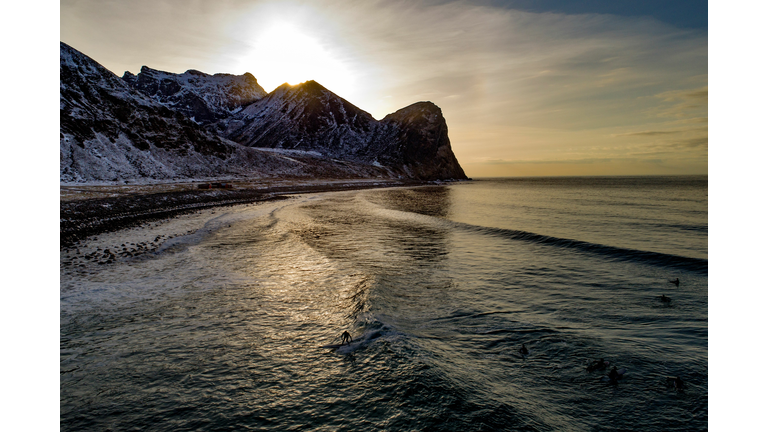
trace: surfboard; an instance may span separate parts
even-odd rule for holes
[[[326,345],[319,347],[322,348],[333,349],[337,349],[345,345],[337,344],[328,344],[330,345]]]

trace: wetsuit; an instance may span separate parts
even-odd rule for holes
[[[615,367],[610,371],[610,372],[608,376],[611,381],[615,381],[618,379],[619,375],[619,374]]]

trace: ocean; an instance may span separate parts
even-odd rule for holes
[[[284,200],[206,210],[92,238],[60,253],[60,424],[62,430],[94,430],[463,431],[683,431],[708,429],[708,181],[706,176],[671,177],[519,178],[485,179],[441,185],[296,195]],[[613,365],[627,372],[614,383],[603,379]],[[321,347],[340,343],[343,330],[352,334],[353,342],[338,349]],[[610,364],[605,370],[587,371],[588,364],[601,357]],[[681,390],[671,385],[672,376],[684,380]],[[107,248],[115,258],[103,261]]]

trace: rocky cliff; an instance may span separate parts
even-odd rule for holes
[[[468,179],[451,149],[446,122],[439,107],[430,102],[418,102],[386,116],[380,123],[380,134],[373,141],[369,150],[369,157],[373,157],[382,165],[401,169],[407,177],[421,179]]]
[[[60,91],[60,178],[62,182],[145,180],[211,178],[231,176],[348,178],[373,177],[408,178],[420,180],[466,179],[451,149],[445,121],[439,108],[430,102],[417,103],[389,115],[380,121],[313,81],[294,86],[285,84],[267,95],[252,75],[206,74],[192,70],[179,74],[157,71],[144,66],[138,76],[127,72],[120,78],[77,50],[61,42]]]
[[[60,83],[60,177],[62,181],[115,180],[130,178],[169,178],[204,174],[213,175],[218,171],[222,161],[231,155],[234,149],[221,138],[204,130],[188,118],[161,105],[132,89],[115,75],[88,57],[61,42]]]
[[[222,135],[246,146],[307,150],[316,151],[328,156],[338,158],[353,157],[367,147],[370,137],[377,125],[376,120],[369,114],[336,95],[314,81],[309,81],[295,86],[283,84],[261,100],[250,105],[230,119],[220,122],[219,129]]]
[[[326,156],[386,167],[393,175],[424,180],[447,179],[467,179],[453,153],[448,136],[447,125],[440,109],[431,102],[419,102],[387,116],[381,121],[377,121],[368,113],[358,108],[314,81],[309,81],[295,86],[284,84],[262,99],[253,103],[231,118],[220,121],[217,125],[219,134],[246,146],[304,150],[318,152]]]
[[[241,110],[245,106],[262,98],[267,94],[251,73],[241,75],[221,74],[210,75],[194,70],[189,70],[182,74],[177,74],[156,70],[143,66],[139,74],[135,76],[127,70],[121,78],[133,88],[164,106],[179,112],[197,123],[206,124],[220,119],[227,118]]]
[[[191,119],[134,89],[127,83],[90,58],[61,42],[60,47],[60,179],[61,183],[178,180],[200,178],[250,177],[265,178],[340,178],[381,177],[389,175],[385,169],[368,165],[349,163],[341,164],[307,152],[276,152],[242,146],[208,131]]]

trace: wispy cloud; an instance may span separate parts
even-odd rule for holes
[[[545,159],[539,160],[513,160],[493,159],[482,162],[482,163],[490,165],[542,165],[565,164],[587,164],[608,163],[620,161],[626,162],[634,160],[634,158],[581,158],[577,159],[553,159],[549,160]]]
[[[684,147],[697,149],[704,148],[708,147],[708,137],[699,137],[695,138],[691,138],[677,141],[675,143],[679,145]]]
[[[682,131],[643,131],[641,132],[637,132],[617,134],[611,135],[614,137],[629,137],[638,136],[642,137],[661,136],[666,135],[677,134]]]
[[[679,100],[683,100],[696,101],[702,103],[706,103],[708,100],[708,87],[703,87],[703,88],[692,90],[680,90],[664,92],[656,95],[656,97],[668,102]]]
[[[681,120],[678,122],[685,124],[689,124],[708,123],[708,117],[696,117],[694,118],[690,118]]]
[[[707,114],[708,102],[708,87],[689,90],[681,90],[662,92],[655,97],[667,103],[675,103],[671,106],[667,105],[662,108],[658,115],[660,117],[683,118],[688,118],[693,117],[697,119],[702,119],[701,114]]]

